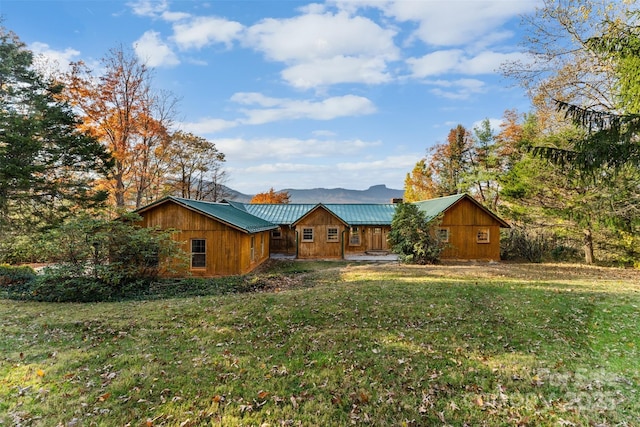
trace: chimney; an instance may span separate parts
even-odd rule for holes
[[[391,201],[392,204],[402,204],[403,202],[403,198],[392,198]]]

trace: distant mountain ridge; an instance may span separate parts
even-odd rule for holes
[[[342,203],[346,204],[365,203],[380,204],[387,203],[391,203],[393,199],[403,198],[404,190],[392,189],[386,187],[386,185],[374,185],[365,190],[353,190],[341,188],[325,189],[327,188],[301,189],[287,189],[277,190],[277,192],[288,192],[290,195],[290,203]],[[253,196],[241,193],[232,189],[228,189],[229,196],[226,198],[239,202],[248,203]]]

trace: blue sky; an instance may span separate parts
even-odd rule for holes
[[[459,123],[471,129],[486,117],[497,126],[506,108],[526,112],[530,106],[523,90],[501,76],[498,70],[502,62],[524,58],[519,16],[533,12],[540,0],[338,0],[325,2],[253,0],[178,1],[0,0],[1,25],[12,31],[37,54],[63,68],[71,61],[82,60],[99,71],[99,60],[119,45],[132,50],[153,69],[153,87],[170,92],[179,99],[176,127],[211,140],[225,154],[230,187],[249,194],[280,188],[333,188],[364,189],[381,183],[401,190],[406,175],[432,145],[445,141],[448,131]]]

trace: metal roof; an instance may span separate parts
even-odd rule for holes
[[[502,228],[510,228],[510,225],[494,213],[472,197],[467,194],[455,194],[457,195],[448,196],[414,203],[421,211],[425,212],[428,220],[432,219],[444,212],[460,200],[466,198],[484,211],[498,222]]]
[[[390,204],[323,204],[326,208],[349,225],[391,225],[396,209],[396,205]]]
[[[242,204],[242,207],[249,213],[275,224],[284,225],[292,225],[316,207],[323,206],[332,213],[348,225],[390,225],[395,211],[395,205],[389,204]],[[234,203],[234,205],[239,205],[239,203]]]
[[[243,204],[246,211],[272,223],[282,225],[291,225],[296,221],[314,208],[317,204]]]
[[[218,203],[203,201],[199,201],[170,196],[136,211],[140,212],[167,201],[172,201],[186,207],[218,220],[228,225],[249,233],[255,233],[268,230],[277,229],[276,225],[266,220],[235,207],[227,203]]]
[[[430,220],[434,218],[442,213],[465,196],[465,194],[458,194],[449,196],[417,202],[413,202],[421,211],[425,212],[427,219]]]
[[[203,201],[198,201],[170,196],[136,211],[140,213],[158,204],[171,200],[186,207],[204,214],[245,232],[252,233],[274,229],[279,225],[292,225],[316,208],[323,207],[349,226],[362,225],[391,225],[397,205],[391,204],[251,204],[229,201],[218,203]],[[504,227],[509,228],[508,224],[467,194],[458,194],[414,203],[420,210],[425,212],[429,221],[444,212],[460,200],[466,197],[493,217]]]

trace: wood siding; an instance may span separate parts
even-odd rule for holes
[[[269,249],[270,231],[249,234],[229,226],[217,220],[191,210],[172,202],[167,202],[149,209],[141,214],[143,218],[141,225],[147,227],[158,227],[164,229],[174,229],[179,230],[172,238],[182,243],[183,250],[190,256],[192,239],[204,239],[206,243],[206,268],[193,268],[189,267],[184,271],[179,271],[171,275],[184,275],[189,273],[195,276],[204,277],[209,277],[244,274],[253,270],[269,257]],[[254,246],[252,251],[252,237]]]
[[[444,213],[440,227],[449,229],[449,242],[448,246],[441,255],[441,259],[467,259],[490,260],[500,260],[500,223],[492,216],[472,202],[466,199],[462,199]],[[489,243],[478,243],[477,236],[479,230],[488,230]]]
[[[342,258],[343,255],[342,250],[343,240],[348,235],[348,228],[334,215],[322,207],[311,212],[299,222],[296,225],[295,229],[297,234],[298,244],[298,250],[297,257],[303,259],[309,259],[318,258],[323,259]],[[338,241],[327,241],[327,232],[330,227],[337,227],[338,231]],[[307,242],[303,241],[303,230],[306,228],[313,228],[313,242]]]
[[[291,255],[295,255],[296,251],[296,234],[295,230],[288,226],[285,225],[280,227],[281,238],[271,238],[270,247],[271,253],[280,254]]]
[[[389,251],[388,235],[391,229],[389,225],[369,225],[365,226],[357,226],[360,237],[360,245],[350,245],[350,229],[346,228],[344,248],[347,255],[354,254],[361,254],[370,251]]]

